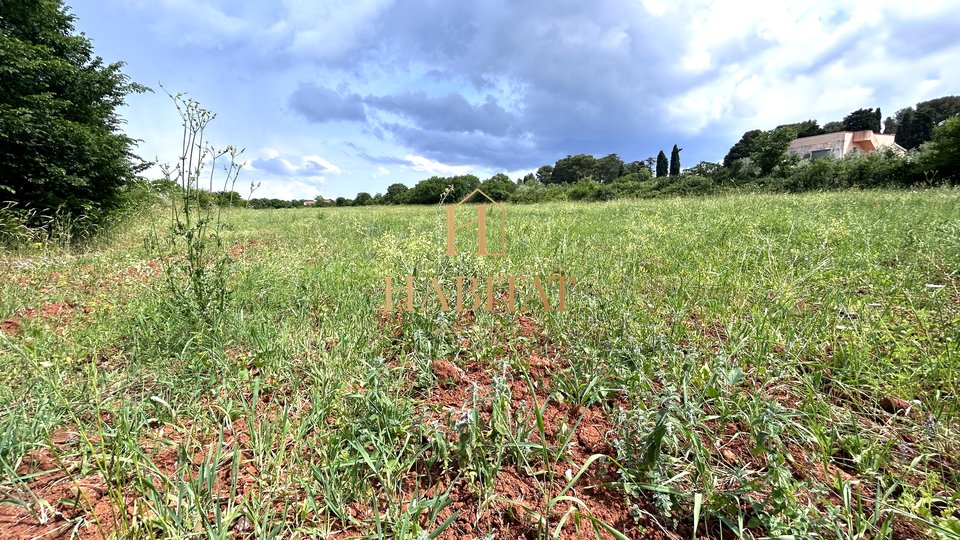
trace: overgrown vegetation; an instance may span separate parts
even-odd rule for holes
[[[165,213],[145,215],[110,247],[73,257],[3,259],[0,303],[0,528],[5,534],[143,537],[307,537],[318,536],[445,537],[584,537],[675,538],[710,537],[957,538],[960,522],[959,403],[960,212],[955,188],[930,190],[734,196],[595,204],[561,203],[507,207],[508,247],[502,258],[443,257],[443,212],[431,207],[251,211],[223,209],[222,224],[201,245],[219,244],[229,261],[215,285],[225,291],[214,332],[198,317],[185,316],[165,284],[167,244],[142,240],[166,235]],[[564,313],[533,306],[527,313],[383,313],[384,276],[435,275],[451,296],[456,276],[556,271],[579,277]]]
[[[5,201],[0,216],[0,232],[3,244],[11,244],[20,238],[32,243],[38,237],[48,236],[71,242],[91,237],[115,220],[118,211],[127,208],[124,187],[145,167],[133,153],[135,142],[120,132],[121,121],[116,112],[128,94],[146,91],[145,87],[131,82],[122,72],[122,63],[107,64],[93,53],[91,44],[87,36],[74,34],[73,19],[60,0],[44,0],[33,2],[0,2],[0,131],[0,201]]]

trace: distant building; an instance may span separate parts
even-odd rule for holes
[[[829,155],[839,158],[843,157],[854,151],[871,152],[885,148],[890,148],[899,153],[905,153],[905,149],[894,142],[895,135],[876,133],[870,130],[862,131],[845,131],[799,138],[791,142],[788,151],[803,157],[812,158],[825,157]]]
[[[314,206],[316,203],[316,201],[314,200],[306,200],[303,202],[303,206]]]

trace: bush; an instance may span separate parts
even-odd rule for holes
[[[587,177],[577,182],[570,187],[567,193],[568,199],[576,201],[591,200],[595,200],[599,184],[591,178]]]
[[[673,178],[673,182],[666,182],[659,186],[655,186],[657,192],[655,196],[683,196],[704,195],[712,193],[715,191],[712,180],[699,176],[692,175]]]
[[[820,189],[830,189],[838,187],[839,165],[836,159],[829,157],[803,160],[793,169],[792,173],[781,181],[777,186],[777,190],[796,192]]]
[[[620,198],[648,198],[653,196],[653,187],[654,183],[649,172],[646,174],[632,174],[626,175],[615,180],[612,185],[615,197]]]

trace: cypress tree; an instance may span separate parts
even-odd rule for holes
[[[668,172],[668,162],[665,153],[661,150],[657,156],[656,169],[656,178],[667,176]]]
[[[679,154],[681,150],[674,144],[671,154],[670,162],[669,167],[669,176],[679,176],[680,172],[680,161]]]

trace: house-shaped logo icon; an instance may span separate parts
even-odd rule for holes
[[[503,205],[494,200],[477,188],[456,204],[446,206],[447,214],[447,243],[446,256],[457,256],[456,243],[456,235],[458,231],[476,226],[477,234],[477,256],[502,256],[505,252],[505,213]],[[499,244],[500,250],[495,252],[488,251],[488,211],[493,208],[495,214],[499,216]],[[458,211],[463,212],[466,208],[475,209],[476,215],[475,219],[465,223],[457,224],[456,215]],[[494,218],[494,231],[497,230],[496,218]],[[477,199],[476,203],[466,205],[475,199]]]

